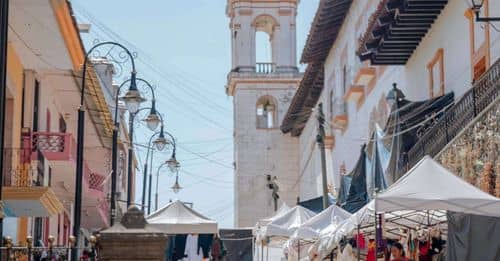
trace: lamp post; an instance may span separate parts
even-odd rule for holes
[[[151,150],[151,158],[153,157],[152,152],[153,147],[152,146],[152,142],[158,151],[162,151],[162,150],[171,143],[165,138],[164,134],[163,119],[161,118],[162,125],[161,126],[161,130],[157,132],[156,132],[150,137],[147,148],[147,152],[144,165],[143,173],[144,177],[143,178],[142,202],[142,211],[145,212],[146,200],[146,189],[147,181],[148,161]],[[159,136],[154,140],[153,142],[153,138],[157,136]],[[149,215],[149,210],[150,208],[148,206],[148,213]]]
[[[138,112],[144,109],[150,109],[150,114],[146,118],[147,127],[151,130],[155,130],[158,126],[160,122],[160,117],[156,110],[155,103],[155,94],[154,89],[150,83],[145,80],[141,79],[139,80],[145,83],[150,89],[153,97],[152,102],[152,106],[149,108],[144,108],[140,109],[140,105],[145,99],[140,96],[140,93],[136,86],[134,90],[131,89],[122,97],[118,100],[124,101],[129,112],[129,136],[128,157],[127,180],[127,207],[131,206],[132,200],[132,196],[131,191],[133,190],[132,185],[133,151],[133,147],[134,119]]]
[[[132,68],[131,77],[129,90],[137,90],[136,81],[136,74],[134,58],[130,51],[124,46],[115,42],[103,42],[93,46],[85,55],[82,70],[82,81],[80,101],[78,109],[77,151],[76,162],[75,192],[74,213],[74,219],[73,234],[75,237],[76,243],[75,247],[78,249],[80,240],[79,239],[81,222],[83,175],[84,138],[85,124],[85,117],[84,100],[86,84],[87,63],[89,59],[90,54],[97,48],[105,45],[109,45],[123,49],[132,62]],[[72,260],[77,260],[78,254],[76,250],[72,252]],[[134,97],[137,99],[140,97]]]
[[[468,3],[473,12],[475,13],[477,22],[496,22],[500,21],[500,17],[480,17],[480,11],[483,6],[485,1],[483,0],[467,0],[465,1],[470,1]]]
[[[127,108],[132,115],[137,113],[139,109],[139,103],[145,100],[140,95],[136,85],[137,81],[145,83],[150,89],[153,97],[150,112],[146,119],[148,123],[148,128],[156,129],[158,125],[159,117],[156,109],[154,89],[150,83],[143,79],[134,76],[123,82],[118,88],[115,95],[114,127],[113,129],[112,144],[112,177],[110,207],[111,209],[110,224],[113,225],[116,217],[116,194],[117,172],[118,142],[119,126],[120,122],[118,119],[118,101],[123,100],[126,102]],[[134,82],[134,88],[129,88],[128,92],[124,96],[119,98],[119,95],[122,88],[127,82]],[[129,199],[131,182],[131,176],[129,173],[128,184],[129,184],[127,194],[127,200]],[[130,151],[133,147],[129,145],[129,158],[130,156]],[[129,201],[127,201],[127,206],[131,205]]]
[[[180,163],[177,161],[176,156],[176,143],[175,139],[171,133],[165,131],[166,134],[170,136],[173,149],[171,157],[166,161],[159,166],[157,170],[156,188],[155,197],[155,210],[159,209],[158,208],[158,197],[159,177],[159,173],[162,167],[166,165],[172,173],[176,173],[176,180],[173,186],[171,187],[174,192],[174,193],[178,193],[182,188],[179,184],[178,179],[178,172],[180,168]],[[148,211],[148,215],[150,210],[151,202],[152,177],[152,176],[151,172],[150,174],[149,181],[149,194]]]

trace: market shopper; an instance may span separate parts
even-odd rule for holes
[[[401,243],[397,242],[392,245],[391,250],[392,257],[391,261],[407,261],[406,257],[405,259],[405,254],[403,249],[403,245]]]

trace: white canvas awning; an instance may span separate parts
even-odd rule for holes
[[[351,216],[351,214],[340,207],[336,205],[332,205],[316,215],[302,224],[295,232],[293,236],[294,238],[305,239],[313,239],[317,238],[322,230],[332,230],[336,227],[343,221]]]
[[[288,237],[292,236],[294,232],[298,229],[298,227],[311,218],[315,215],[315,213],[301,206],[295,206],[289,210],[283,215],[275,219],[266,226],[263,232],[264,236],[271,237]]]
[[[190,208],[180,201],[177,200],[169,204],[150,215],[146,218],[147,222],[164,233],[169,234],[189,234],[193,233],[200,234],[210,234],[218,232],[217,222],[207,218]]]
[[[403,210],[443,210],[471,214],[489,216],[500,217],[500,199],[482,191],[458,177],[445,168],[429,156],[426,156],[395,183],[385,191],[377,196],[376,207],[377,212],[389,212]]]

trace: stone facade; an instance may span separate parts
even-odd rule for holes
[[[490,108],[483,113],[475,122],[470,125],[453,141],[437,156],[437,160],[454,173],[463,178],[468,182],[478,187],[482,190],[500,198],[500,152],[500,119],[498,115],[500,115],[500,100],[497,99],[496,103],[492,104]]]

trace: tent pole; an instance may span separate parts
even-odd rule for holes
[[[268,261],[269,259],[269,245],[267,245],[266,250],[266,260]]]
[[[261,242],[261,261],[264,261],[264,244],[263,246],[264,241],[262,239]]]
[[[360,230],[360,226],[358,223],[357,228],[357,237],[356,241],[357,245],[357,260],[360,261],[361,261],[360,257],[360,253],[359,238]]]
[[[300,238],[298,241],[298,261],[300,261]]]

